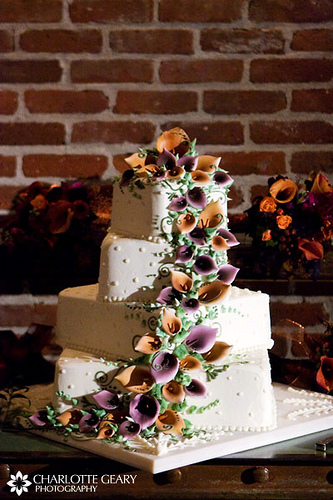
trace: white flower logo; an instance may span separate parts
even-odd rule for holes
[[[19,497],[23,492],[28,492],[28,488],[32,483],[28,479],[28,475],[23,475],[19,470],[16,475],[11,474],[11,480],[8,481],[7,484],[11,489],[11,493],[15,491]]]

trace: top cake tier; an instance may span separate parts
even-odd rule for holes
[[[182,198],[183,194],[177,182],[172,180],[169,182],[164,181],[154,184],[144,184],[143,189],[138,189],[134,192],[130,191],[128,187],[120,187],[118,183],[114,186],[112,216],[111,219],[111,232],[123,236],[154,241],[158,241],[162,238],[164,234],[169,234],[177,230],[175,226],[177,222],[171,218],[169,213],[172,197]],[[208,202],[218,202],[216,211],[221,212],[222,218],[221,227],[227,228],[227,188],[221,187],[216,185],[209,195]],[[186,215],[186,210],[179,212],[179,221]]]

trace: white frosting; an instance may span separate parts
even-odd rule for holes
[[[129,301],[144,301],[155,300],[162,287],[167,285],[170,279],[168,276],[173,254],[172,249],[164,241],[159,243],[131,238],[120,237],[113,233],[108,233],[103,241],[101,249],[100,267],[99,288],[98,299],[104,301]]]
[[[70,288],[61,292],[59,296],[57,324],[57,339],[60,345],[77,349],[115,359],[125,356],[129,357],[138,356],[132,345],[134,337],[141,336],[150,331],[154,331],[160,310],[147,311],[140,302],[101,302],[98,298],[98,285],[88,285],[80,287]],[[207,320],[206,324],[218,327],[218,340],[226,342],[233,346],[234,353],[252,350],[259,347],[268,348],[272,346],[269,315],[269,298],[266,294],[231,287],[231,291],[228,297],[219,308],[218,317],[212,320]]]

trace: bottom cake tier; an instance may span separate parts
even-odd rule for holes
[[[187,407],[180,412],[182,417],[192,423],[194,429],[217,433],[227,431],[266,431],[276,427],[276,406],[271,381],[269,360],[267,350],[259,349],[238,355],[230,355],[224,360],[224,364],[218,366],[214,377],[210,381],[206,380],[207,375],[203,372],[195,374],[195,378],[204,382],[207,387],[207,393],[205,397],[187,397]],[[118,365],[82,352],[69,349],[65,349],[57,363],[55,381],[55,394],[53,404],[61,413],[73,406],[73,400],[80,406],[94,403],[92,395],[104,389],[124,392],[122,386],[114,378],[119,371]],[[129,393],[129,398],[135,395]]]

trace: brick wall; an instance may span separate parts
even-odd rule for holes
[[[138,145],[153,145],[161,130],[176,125],[183,126],[192,138],[197,138],[200,152],[222,155],[225,167],[235,179],[231,194],[230,212],[239,213],[249,207],[251,197],[266,190],[267,177],[280,173],[303,179],[312,168],[321,169],[333,181],[333,126],[331,116],[333,109],[333,5],[332,0],[150,0],[0,0],[0,215],[7,213],[13,195],[19,188],[37,179],[52,181],[61,179],[93,176],[106,180],[113,176],[122,156],[136,150]],[[49,322],[53,305],[36,298],[38,307],[28,301],[26,320],[44,311]]]

